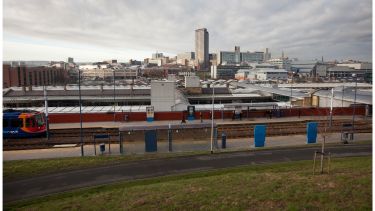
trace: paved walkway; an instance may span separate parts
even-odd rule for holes
[[[31,150],[3,151],[3,160],[13,160],[36,159],[47,158],[70,157],[76,157],[81,155],[80,147],[75,146],[73,147]],[[294,146],[302,146],[306,145],[306,135],[295,135],[293,136],[284,136],[268,137],[266,138],[265,147]],[[191,141],[187,140],[181,141],[173,141],[173,152],[204,151],[210,151],[210,140]],[[227,149],[220,149],[221,151],[225,151],[250,149],[254,149],[254,138],[240,138],[238,139],[227,139]],[[124,146],[125,154],[145,154],[145,147],[144,142],[125,142]],[[357,141],[372,140],[372,133],[360,133],[355,135],[353,143]],[[334,134],[329,134],[326,138],[327,143],[341,143],[341,134],[336,133]],[[168,152],[168,143],[165,141],[160,141],[157,143],[158,147],[158,152]],[[85,156],[94,156],[94,145],[85,145],[84,150]],[[119,144],[111,144],[111,154],[119,154]],[[323,141],[323,137],[319,134],[317,142],[320,143]],[[106,150],[105,154],[109,154],[109,145],[106,143]],[[97,154],[99,155],[99,147],[97,144],[96,149]],[[218,147],[221,148],[221,140],[218,140]]]
[[[299,148],[252,151],[224,153],[209,155],[191,156],[162,159],[147,160],[128,162],[121,164],[112,165],[86,169],[71,171],[36,177],[15,181],[10,181],[4,180],[3,189],[3,197],[5,203],[12,201],[66,191],[78,188],[100,185],[121,181],[138,179],[200,171],[207,170],[225,168],[246,165],[293,161],[302,160],[311,160],[315,151],[320,147],[314,147],[312,148]],[[348,144],[350,145],[342,145],[327,147],[326,151],[331,152],[334,157],[359,156],[372,155],[372,144],[362,145]]]

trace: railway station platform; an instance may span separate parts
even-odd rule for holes
[[[62,148],[62,147],[45,149],[25,150],[7,151],[3,151],[3,161],[14,160],[39,159],[44,159],[68,157],[77,157],[81,156],[80,146],[75,145],[74,146]],[[289,136],[276,136],[266,137],[265,148],[272,147],[307,146],[306,139],[306,135],[293,135]],[[210,140],[194,140],[194,141],[186,139],[187,140],[173,141],[173,152],[205,151],[209,152],[210,148]],[[227,139],[226,143],[227,147],[225,150],[220,148],[221,141],[218,139],[219,147],[213,150],[216,151],[254,150],[254,138],[237,138],[235,139]],[[139,154],[145,154],[145,146],[144,142],[124,142],[124,155]],[[111,144],[111,153],[109,153],[108,144],[106,144],[106,150],[103,155],[100,155],[99,145],[96,145],[97,156],[119,155],[120,154],[119,145],[117,144]],[[348,143],[354,143],[358,141],[367,141],[372,140],[372,133],[356,133],[354,136],[354,140]],[[332,134],[327,134],[326,139],[326,143],[341,143],[341,133],[334,133]],[[168,141],[158,141],[158,146],[157,153],[168,153]],[[94,145],[85,145],[84,150],[85,156],[94,156]],[[323,136],[318,133],[317,144],[321,143],[323,140]],[[102,123],[95,123],[96,124],[100,125]],[[286,121],[287,117],[283,120]],[[260,118],[258,121],[262,121]]]
[[[229,124],[236,124],[257,123],[261,124],[265,123],[280,122],[288,122],[309,121],[328,120],[329,116],[302,116],[300,117],[289,117],[275,118],[277,117],[269,118],[242,118],[242,120],[236,119],[237,120],[225,119],[215,119],[215,123],[218,125]],[[123,122],[119,121],[113,122],[115,121],[97,122],[82,122],[82,128],[95,128],[99,127],[106,128],[118,128],[124,126],[132,126],[147,125],[152,126],[173,124],[189,124],[193,123],[195,124],[200,123],[200,118],[195,120],[191,121],[186,120],[186,123],[181,123],[181,120],[159,121],[148,122],[146,121],[139,121]],[[50,129],[61,129],[80,128],[80,123],[55,123],[50,125]],[[333,116],[333,120],[345,120],[352,121],[352,116]],[[356,120],[371,119],[371,117],[357,116],[355,118]],[[202,121],[205,123],[211,123],[211,120],[206,120],[206,119]]]

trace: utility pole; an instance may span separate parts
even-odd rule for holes
[[[44,91],[45,107],[46,124],[46,133],[47,141],[49,141],[49,124],[48,109],[48,102],[47,93],[46,86],[43,86],[44,90],[42,91]]]
[[[83,139],[82,122],[82,114],[81,103],[82,105],[81,100],[81,73],[79,69],[78,68],[78,73],[79,77],[78,75],[79,83],[79,103],[80,119],[80,134],[81,150],[81,155],[83,158],[84,154],[83,143]]]

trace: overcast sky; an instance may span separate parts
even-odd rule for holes
[[[372,60],[372,0],[297,0],[291,1],[281,0],[156,0],[14,0],[4,0],[3,9],[3,60],[65,60],[69,57],[74,57],[75,61],[99,61],[113,58],[122,61],[150,57],[152,53],[157,51],[173,56],[181,52],[195,51],[194,38],[194,29],[207,28],[209,35],[209,49],[214,53],[220,50],[234,50],[234,45],[239,45],[242,51],[263,51],[267,46],[274,57],[280,57],[282,49],[289,58],[310,59],[319,58],[332,59],[349,59]]]

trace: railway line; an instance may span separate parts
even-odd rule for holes
[[[303,121],[283,122],[271,122],[257,123],[245,122],[247,123],[236,122],[217,125],[218,137],[219,139],[223,132],[226,134],[227,138],[251,138],[254,134],[254,125],[263,124],[267,125],[266,136],[282,136],[306,134],[306,125],[309,120],[301,120]],[[47,138],[19,139],[4,139],[3,144],[3,150],[11,150],[32,149],[49,148],[58,145],[66,144],[77,145],[81,143],[79,128],[75,128],[71,129],[54,129],[50,131],[50,137],[48,141]],[[94,127],[90,128],[83,128],[82,135],[84,144],[94,144],[94,135],[105,134],[109,135],[111,143],[118,143],[119,139],[119,132],[117,127],[109,128]],[[173,140],[180,140],[188,138],[193,141],[196,140],[208,139],[210,136],[210,130],[204,129],[186,129],[178,131],[174,131],[173,136]],[[343,124],[350,124],[352,120],[344,119],[337,120],[333,120],[330,128],[328,120],[318,120],[318,134],[329,133],[340,133],[343,129]],[[368,133],[372,132],[372,120],[357,120],[355,123],[354,133]],[[124,133],[124,141],[136,141],[143,140],[144,136],[144,131],[136,131],[138,132]],[[158,140],[167,140],[167,130],[162,130],[158,132]]]

